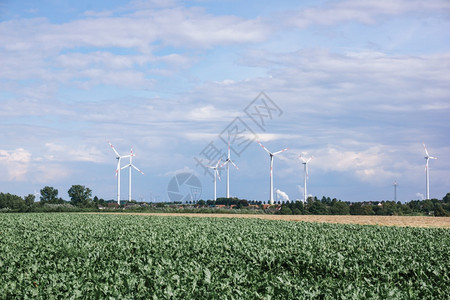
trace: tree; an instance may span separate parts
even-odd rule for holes
[[[90,207],[92,203],[91,197],[92,193],[91,189],[84,187],[86,186],[78,185],[72,185],[72,186],[68,191],[69,196],[71,199],[71,203],[76,206],[81,207]]]
[[[290,215],[292,214],[292,210],[286,205],[282,205],[282,206],[280,210],[280,214],[285,215]]]
[[[58,190],[52,187],[46,186],[44,188],[40,190],[40,203],[43,204],[47,203],[52,204],[59,204],[63,203],[58,198]]]
[[[330,208],[330,210],[331,214],[336,215],[348,215],[350,212],[350,208],[345,202],[339,201],[333,201],[333,205]]]
[[[350,207],[350,214],[353,215],[370,215],[374,214],[372,207],[372,205],[363,205],[362,203],[358,202],[357,203],[353,203]]]
[[[435,216],[439,216],[446,217],[450,215],[443,207],[444,206],[440,203],[436,203],[434,209],[434,214]]]
[[[33,206],[34,205],[35,197],[36,199],[35,195],[31,194],[28,194],[28,195],[24,197],[25,204],[29,207]]]
[[[308,207],[308,211],[312,214],[317,215],[326,215],[327,213],[327,206],[321,202],[317,200],[316,200]]]
[[[25,201],[19,196],[8,193],[7,194],[1,193],[0,194],[0,209],[5,208],[12,209],[10,210],[22,211],[26,210],[26,208]]]
[[[428,214],[432,213],[434,209],[434,205],[432,201],[427,199],[428,200],[423,200],[422,203],[422,211],[423,211],[427,214]]]

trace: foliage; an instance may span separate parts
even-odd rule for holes
[[[4,194],[5,193],[0,193],[0,209],[4,209],[7,211],[25,211],[26,207],[26,204],[24,199],[23,199],[19,196],[8,193]]]
[[[0,220],[0,299],[7,299],[219,299],[445,299],[450,294],[448,250],[450,246],[450,230],[441,228],[409,228],[274,221],[254,219],[230,219],[114,215],[44,214],[4,214]]]
[[[28,195],[24,197],[25,204],[29,207],[33,206],[35,201],[36,196],[32,194],[28,194]]]
[[[78,185],[72,185],[70,189],[68,190],[68,194],[71,199],[71,203],[76,206],[81,207],[91,207],[92,205],[92,198],[91,200],[92,193],[91,189],[84,187],[86,186]]]
[[[61,204],[65,202],[60,198],[58,198],[58,190],[54,188],[49,186],[45,186],[44,188],[40,190],[40,202],[42,205],[46,203],[53,204]]]
[[[330,213],[333,215],[348,215],[350,212],[350,208],[348,204],[344,202],[340,201],[335,201],[332,204],[331,208],[330,206]]]

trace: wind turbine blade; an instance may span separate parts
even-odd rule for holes
[[[224,163],[220,165],[220,168],[224,167],[225,165],[229,163],[229,162],[228,158]]]
[[[128,164],[120,168],[122,170],[131,166],[132,165]]]
[[[305,164],[306,162],[305,157],[304,159],[301,155],[298,156],[300,160],[301,159]]]
[[[217,176],[219,179],[220,181],[221,179],[220,175],[217,169],[216,167],[215,171],[217,175]]]
[[[221,159],[219,159],[215,167],[217,169],[221,161]]]
[[[238,167],[230,158],[229,162],[231,162],[234,167],[238,170],[240,169]]]
[[[117,156],[118,157],[120,157],[119,153],[118,153],[112,144],[108,141],[109,144],[112,149]]]
[[[139,172],[144,175],[144,173],[139,169],[135,166],[131,164],[130,166],[137,170]]]
[[[437,157],[431,157],[430,155],[429,159],[437,159]]]
[[[276,155],[286,151],[287,150],[289,149],[287,148],[284,149],[277,152],[273,153],[273,155]]]
[[[260,146],[269,154],[272,155],[272,153],[263,145],[258,141],[257,141]]]
[[[429,154],[426,147],[424,143],[423,142],[424,149],[427,156],[428,158]]]

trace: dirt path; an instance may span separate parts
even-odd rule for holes
[[[129,214],[136,215],[169,216],[205,217],[228,218],[257,218],[269,220],[303,221],[308,222],[333,223],[346,224],[376,225],[389,226],[400,226],[423,227],[439,227],[450,228],[450,217],[437,217],[415,216],[373,216],[335,215],[273,215],[251,214],[207,214],[185,213],[106,213],[109,214]]]

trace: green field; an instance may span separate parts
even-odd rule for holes
[[[272,221],[256,219],[169,217],[153,216],[59,214],[1,214],[0,222],[0,299],[76,299],[292,299],[447,299],[450,294],[450,230],[439,228],[410,228]]]

